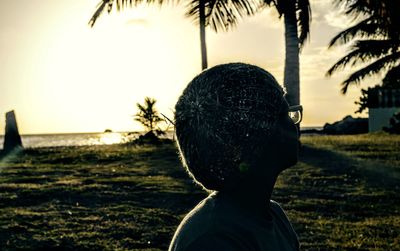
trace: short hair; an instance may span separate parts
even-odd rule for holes
[[[178,146],[183,164],[196,181],[209,190],[228,190],[234,187],[245,175],[246,171],[253,161],[259,157],[275,125],[284,100],[284,91],[271,74],[257,66],[241,63],[232,63],[216,66],[204,71],[190,82],[179,99],[175,107],[175,130]]]

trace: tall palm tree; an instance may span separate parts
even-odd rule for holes
[[[261,5],[261,0],[188,0],[186,3],[187,11],[186,16],[193,18],[199,24],[200,34],[201,55],[202,65],[202,70],[208,68],[206,40],[206,34],[205,29],[209,24],[213,30],[217,32],[220,30],[228,31],[230,27],[234,27],[243,16],[254,15]],[[151,4],[155,3],[161,5],[169,1],[175,2],[172,0],[161,0],[157,1],[151,0],[101,0],[98,4],[96,10],[89,21],[89,25],[93,27],[98,17],[105,12],[110,13],[115,8],[119,11],[127,7],[132,7],[140,3],[145,2]]]
[[[284,85],[287,91],[287,100],[290,105],[296,105],[300,104],[300,78],[299,67],[300,69],[299,55],[310,34],[311,10],[309,0],[264,0],[265,5],[270,6],[275,6],[280,16],[284,18],[285,36],[285,55],[284,78]]]
[[[399,72],[400,68],[400,17],[397,12],[400,8],[400,2],[392,0],[350,0],[344,1],[335,0],[339,4],[344,4],[345,9],[345,14],[359,20],[356,24],[336,35],[331,41],[329,47],[346,44],[351,44],[349,53],[340,59],[328,70],[327,75],[330,76],[338,71],[343,69],[348,66],[352,67],[362,65],[362,67],[354,72],[345,80],[341,83],[342,87],[341,92],[345,95],[350,85],[358,85],[363,79],[380,74],[385,74],[389,76],[396,76],[391,72]]]

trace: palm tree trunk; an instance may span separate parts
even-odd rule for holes
[[[200,0],[199,5],[199,14],[200,36],[201,50],[202,70],[204,70],[208,68],[207,55],[206,41],[205,24],[205,2],[204,0]]]
[[[285,53],[284,80],[284,85],[287,91],[287,95],[286,98],[290,106],[291,105],[296,105],[300,104],[300,88],[299,65],[299,42],[297,26],[295,7],[293,3],[293,6],[288,7],[288,10],[284,13],[285,33]]]

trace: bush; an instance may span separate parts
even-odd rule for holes
[[[383,130],[389,133],[394,134],[400,134],[400,112],[394,114],[392,118],[390,120],[390,126],[388,127],[384,127]]]

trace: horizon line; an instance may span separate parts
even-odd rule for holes
[[[103,131],[101,132],[97,131],[97,132],[92,131],[80,132],[55,132],[37,133],[20,133],[21,136],[32,136],[51,135],[57,135],[80,134],[93,134],[112,133],[142,133],[147,132],[144,130],[136,130],[132,131],[115,131],[107,132]],[[310,129],[315,128],[315,129],[319,128],[323,128],[324,125],[318,125],[316,126],[302,126],[300,127],[301,129],[304,128]],[[0,134],[0,137],[4,137],[6,135],[4,134]],[[173,132],[175,130],[167,130],[168,131],[166,132],[171,131]]]

